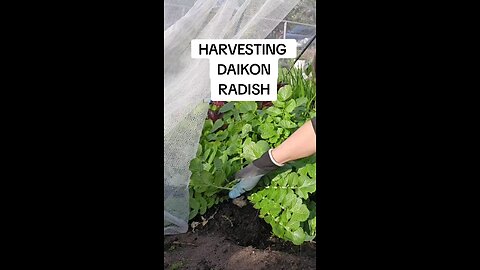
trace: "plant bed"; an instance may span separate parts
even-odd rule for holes
[[[315,95],[315,85],[311,77],[305,75],[301,69],[292,71],[282,70],[279,76],[286,84],[280,82],[276,101],[266,103],[249,101],[237,102],[211,102],[202,132],[196,156],[189,164],[189,168],[192,173],[189,188],[190,221],[214,206],[228,200],[227,192],[237,183],[234,177],[235,173],[258,158],[268,150],[279,145],[308,120],[316,115]],[[316,156],[289,163],[274,173],[265,175],[255,189],[245,194],[257,211],[257,215],[268,223],[274,235],[298,245],[311,241],[316,237],[316,203],[314,199],[316,190]]]
[[[316,269],[316,261],[315,257],[316,243],[308,242],[298,246],[278,238],[272,235],[270,226],[263,219],[258,217],[258,211],[249,203],[241,208],[229,201],[213,206],[204,215],[193,218],[192,223],[199,222],[193,231],[191,227],[187,233],[165,237],[164,246],[164,269],[198,269]],[[208,219],[204,226],[201,222]]]
[[[190,162],[189,167],[192,173],[189,186],[189,202],[190,210],[188,233],[164,237],[164,269],[316,269],[315,242],[316,238],[316,157],[314,156],[292,162],[279,169],[264,176],[254,189],[242,195],[244,206],[240,207],[232,203],[227,194],[236,183],[234,174],[270,149],[276,147],[304,123],[316,115],[315,90],[314,81],[300,70],[288,71],[283,68],[279,75],[278,100],[271,102],[211,102],[201,135],[196,157]]]

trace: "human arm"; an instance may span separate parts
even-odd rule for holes
[[[316,152],[316,118],[313,118],[305,123],[281,144],[277,147],[266,152],[258,159],[254,161],[241,170],[235,175],[235,179],[240,179],[239,183],[237,183],[229,193],[229,198],[235,198],[248,191],[254,188],[262,176],[281,167],[287,162],[310,156]]]

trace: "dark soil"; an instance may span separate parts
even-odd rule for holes
[[[271,226],[258,217],[258,211],[249,204],[241,208],[228,201],[208,210],[203,216],[206,220],[211,217],[206,224],[202,226],[202,218],[198,215],[192,222],[200,222],[193,232],[190,226],[188,233],[164,237],[164,269],[316,269],[316,244],[307,242],[299,247],[271,235]]]

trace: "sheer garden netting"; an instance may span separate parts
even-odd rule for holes
[[[292,38],[297,40],[299,51],[315,33],[315,0],[164,0],[164,7],[164,194],[164,235],[183,233],[188,230],[189,205],[188,183],[190,178],[189,163],[195,157],[201,132],[207,112],[210,95],[209,74],[209,64],[207,59],[192,59],[190,49],[191,39],[239,39]]]

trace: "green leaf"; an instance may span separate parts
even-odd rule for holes
[[[203,170],[203,167],[202,160],[201,160],[198,158],[193,158],[190,163],[189,168],[191,172],[199,172]]]
[[[197,209],[197,212],[200,207],[200,203],[196,200],[194,198],[190,198],[189,201],[190,209]]]
[[[215,157],[218,150],[218,145],[214,145],[212,148],[212,153],[211,153],[209,158],[208,158],[207,162],[211,164],[213,161]]]
[[[302,199],[298,198],[297,198],[295,203],[291,210],[293,213],[292,217],[291,218],[292,221],[298,221],[302,222],[308,219],[308,217],[310,213],[307,207],[302,203]]]
[[[277,116],[281,114],[282,114],[282,110],[278,108],[274,107],[268,107],[270,108],[266,109],[266,113],[273,116]]]
[[[279,138],[279,137],[280,136],[276,135],[270,138],[269,139],[268,141],[273,144],[277,142]]]
[[[257,103],[254,101],[243,101],[235,103],[235,105],[236,109],[241,113],[253,112],[257,110]]]
[[[280,108],[284,108],[285,106],[285,102],[280,101],[276,100],[278,101],[272,101],[272,103],[273,103],[275,107]]]
[[[206,138],[208,141],[213,141],[217,140],[217,135],[215,133],[211,133],[207,135]]]
[[[311,218],[313,219],[308,220],[308,223],[310,231],[312,235],[315,234],[316,234],[316,217]]]
[[[220,158],[215,158],[214,160],[214,164],[215,170],[220,171],[224,170],[223,169],[223,164],[222,160],[218,159]]]
[[[275,176],[276,177],[272,180],[272,184],[276,184],[277,183],[278,185],[278,181],[283,178],[285,178],[288,174],[292,172],[292,169],[288,169],[284,171],[283,171]],[[288,166],[288,165],[289,164],[285,165]]]
[[[212,207],[215,202],[214,198],[212,197],[208,197],[206,198],[207,204],[207,208],[208,208]]]
[[[230,155],[230,156],[235,154],[236,152],[237,154],[238,146],[237,144],[232,144],[234,143],[230,144],[225,153],[228,155]]]
[[[276,196],[275,197],[275,201],[278,202],[282,202],[287,194],[287,189],[279,189],[276,193],[275,191]]]
[[[222,119],[217,119],[219,120],[216,120],[210,132],[214,132],[224,125],[224,123]]]
[[[229,123],[234,123],[234,121],[235,121],[233,117],[234,113],[234,111],[229,111],[224,114],[222,118],[224,121],[225,122],[231,124]]]
[[[288,186],[292,187],[296,187],[297,186],[299,181],[298,174],[296,173],[292,173],[290,174],[286,177],[286,178],[288,185]]]
[[[285,231],[281,225],[277,224],[273,224],[271,225],[272,227],[272,232],[277,236],[281,238],[283,237]]]
[[[241,138],[245,138],[247,136],[249,135],[247,134],[253,130],[251,125],[249,124],[245,124],[242,128],[242,132],[240,136]]]
[[[272,225],[273,224],[275,224],[274,218],[273,217],[269,215],[270,216],[266,216],[264,219],[266,222]]]
[[[286,187],[288,182],[288,178],[286,177],[280,177],[277,181],[278,185],[281,187]]]
[[[298,190],[297,188],[296,193],[299,197],[304,199],[308,198],[308,194],[299,189]]]
[[[262,123],[261,121],[257,119],[252,119],[254,120],[250,121],[250,123],[252,126],[254,128],[262,124]]]
[[[256,143],[254,142],[247,142],[244,146],[242,154],[242,157],[246,159],[248,161],[246,162],[251,162],[256,159],[257,159],[266,152],[270,148],[267,142],[262,140],[261,140]],[[247,138],[247,140],[251,138]]]
[[[294,231],[300,227],[300,223],[299,221],[291,220],[285,225],[286,229],[287,229],[291,231]]]
[[[301,245],[305,240],[305,234],[302,228],[300,227],[292,233],[292,242],[296,245]]]
[[[301,106],[307,103],[308,101],[309,100],[305,97],[301,97],[296,99],[296,103],[297,107]]]
[[[254,142],[250,142],[248,143],[244,143],[243,151],[241,156],[247,160],[247,162],[251,162],[256,159],[254,152],[255,143]],[[248,137],[247,139],[249,139]]]
[[[269,211],[268,209],[269,214],[275,217],[279,215],[282,210],[281,206],[277,203],[274,201],[270,200]]]
[[[218,141],[222,141],[228,137],[228,132],[226,132],[221,130],[217,132],[216,135],[217,135],[216,140]]]
[[[228,157],[226,153],[222,153],[224,154],[218,158],[222,161],[223,164],[227,164]]]
[[[266,123],[260,126],[261,136],[263,139],[267,139],[272,137],[278,134],[274,131],[274,125],[270,123]]]
[[[289,113],[290,113],[296,108],[296,104],[295,100],[291,99],[293,100],[289,100],[287,103],[287,106],[285,107],[285,111]]]
[[[212,167],[212,165],[208,163],[204,163],[203,166],[204,166],[203,169],[204,170],[208,172]]]
[[[199,213],[202,215],[205,214],[205,213],[207,209],[207,201],[201,196],[195,199],[200,203]]]
[[[192,173],[191,179],[191,183],[195,190],[199,192],[204,192],[211,184],[213,179],[213,175],[210,173],[206,171],[200,171],[202,172],[198,172]]]
[[[286,119],[282,120],[279,123],[280,126],[286,129],[295,128],[297,125],[291,121],[289,120],[284,120]]]
[[[233,110],[233,114],[235,122],[236,121],[240,121],[241,119],[241,118],[240,114],[238,110]]]
[[[295,202],[297,197],[293,191],[294,190],[288,189],[287,193],[282,203],[283,206],[286,207],[290,207],[293,202]]]
[[[265,123],[272,123],[273,121],[273,120],[272,116],[268,115],[265,120]]]
[[[242,121],[249,122],[253,120],[253,119],[257,117],[258,116],[252,113],[245,113],[247,114],[243,114],[242,117]]]
[[[273,201],[267,198],[264,198],[260,203],[261,210],[263,210],[265,214],[270,212],[273,207],[272,202]]]
[[[207,119],[209,120],[206,120],[204,126],[203,131],[210,131],[213,126],[213,121],[211,119]]]
[[[269,144],[265,141],[263,140],[259,140],[255,145],[254,149],[254,153],[257,158],[259,158],[266,152],[270,149],[270,148]]]
[[[279,223],[282,224],[284,227],[288,222],[289,218],[290,218],[288,214],[290,212],[286,211],[283,211],[281,215],[280,214]]]
[[[285,232],[283,238],[287,240],[292,241],[293,237],[293,235],[291,231],[287,229],[285,229]]]
[[[251,195],[247,198],[254,204],[258,204],[263,198],[263,196],[258,193],[255,193]]]
[[[230,134],[229,141],[231,143],[238,143],[236,142],[240,143],[242,141],[239,138],[239,134]]]
[[[218,190],[217,188],[212,186],[208,186],[205,191],[201,194],[205,196],[205,198],[208,198],[213,196],[219,192],[219,188]]]
[[[271,200],[265,199],[263,200],[259,203],[259,205],[260,213],[259,213],[262,218],[269,212],[270,208],[269,201]]]
[[[309,164],[307,165],[308,171],[307,171],[309,176],[315,179],[316,177],[316,164]]]
[[[306,165],[298,170],[298,173],[301,175],[308,175],[313,178],[316,178],[316,164],[306,164]]]
[[[305,199],[309,198],[308,197],[308,193],[312,193],[316,191],[316,183],[315,179],[310,178],[306,176],[303,175],[298,178],[299,185],[300,185],[297,191],[301,191],[297,193],[299,194],[299,196]]]
[[[214,175],[213,180],[213,184],[217,186],[223,186],[227,178],[225,172],[222,170],[217,170]]]
[[[191,209],[190,213],[189,214],[189,220],[191,220],[198,214],[198,210],[200,209],[196,208],[195,209]]]
[[[289,99],[292,95],[292,87],[289,85],[287,85],[283,87],[278,91],[277,98],[280,101],[285,101]]]
[[[197,157],[201,155],[202,153],[203,147],[202,149],[202,144],[199,144],[196,155]]]
[[[224,107],[223,105],[219,110],[220,113],[223,113],[229,111],[234,108],[235,102],[229,102],[225,104],[224,103]]]

